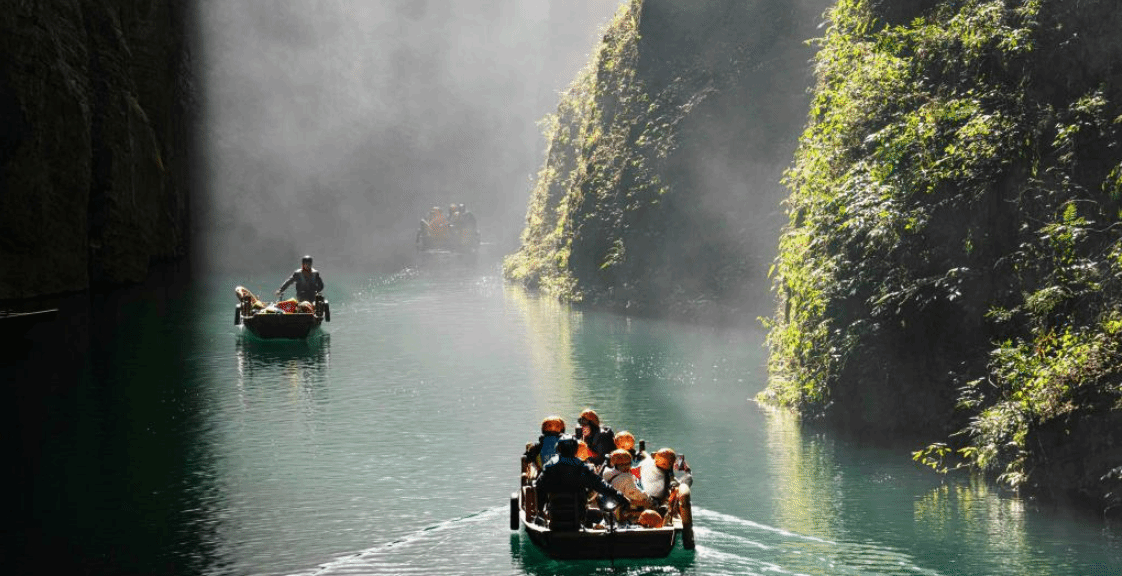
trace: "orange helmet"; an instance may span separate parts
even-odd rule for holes
[[[598,428],[600,425],[600,420],[596,412],[589,408],[581,412],[578,421],[581,425],[587,423],[594,427]]]
[[[565,433],[565,424],[562,418],[555,415],[544,418],[541,424],[541,429],[542,433]]]
[[[654,462],[657,467],[667,471],[671,469],[677,457],[676,453],[671,448],[661,448],[653,454]]]
[[[657,511],[647,509],[640,514],[638,521],[640,525],[649,528],[654,528],[662,526],[662,517]]]
[[[592,452],[590,450],[588,446],[583,440],[579,440],[576,455],[577,458],[583,461],[587,460],[592,456]]]
[[[615,434],[614,441],[617,449],[630,450],[634,448],[636,442],[634,436],[628,431],[624,430]]]
[[[630,465],[632,461],[631,455],[627,450],[621,449],[617,449],[610,454],[609,458],[610,466],[615,467],[624,464]]]

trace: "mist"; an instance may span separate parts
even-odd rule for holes
[[[462,202],[476,215],[485,247],[496,258],[517,248],[533,177],[541,164],[546,143],[537,122],[555,109],[560,93],[586,63],[603,29],[623,0],[549,0],[429,2],[424,0],[286,0],[254,2],[200,1],[199,80],[203,93],[201,146],[204,158],[203,197],[195,207],[194,246],[197,264],[207,270],[287,270],[298,266],[300,254],[314,254],[317,267],[387,270],[409,263],[414,253],[414,235],[420,219],[430,207]]]

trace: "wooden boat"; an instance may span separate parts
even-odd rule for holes
[[[474,253],[480,246],[480,235],[477,228],[475,218],[471,212],[463,210],[463,204],[457,205],[453,204],[447,216],[438,207],[434,207],[426,217],[421,220],[416,236],[416,244],[417,250],[422,252],[439,251],[446,251],[460,253]],[[457,207],[453,212],[452,207]]]
[[[260,339],[304,339],[324,321],[330,322],[330,309],[329,302],[317,294],[311,311],[284,311],[277,308],[281,303],[263,303],[242,287],[236,290],[240,302],[235,308],[235,325],[242,324]]]
[[[511,530],[518,530],[520,525],[534,544],[554,559],[660,558],[668,556],[675,545],[678,535],[682,535],[683,548],[691,551],[694,547],[690,490],[686,485],[679,486],[678,498],[672,506],[663,525],[656,528],[648,528],[635,525],[618,525],[609,520],[592,528],[576,520],[577,511],[581,505],[572,496],[550,495],[550,512],[544,511],[532,482],[533,472],[524,459],[520,490],[511,495]]]
[[[47,309],[41,310],[23,312],[0,310],[0,332],[7,336],[21,336],[27,333],[31,328],[40,323],[53,321],[57,317],[58,309]]]

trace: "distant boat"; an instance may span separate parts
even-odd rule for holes
[[[449,207],[447,216],[439,207],[433,207],[428,214],[420,222],[416,236],[416,246],[418,251],[426,252],[430,251],[475,252],[480,246],[480,237],[474,215],[465,209],[463,204],[454,204]]]
[[[304,339],[324,321],[330,322],[330,304],[320,294],[316,295],[314,303],[297,303],[293,300],[274,303],[266,303],[259,300],[240,285],[235,291],[240,303],[235,308],[235,325],[242,324],[260,339]]]
[[[578,511],[584,504],[571,495],[549,495],[552,511],[547,513],[538,501],[538,495],[532,483],[530,469],[524,458],[520,491],[512,494],[510,504],[510,526],[513,531],[523,527],[531,541],[549,556],[558,559],[659,558],[669,556],[680,533],[684,549],[694,549],[690,488],[685,485],[679,486],[679,495],[668,514],[668,518],[661,527],[649,528],[635,525],[619,526],[609,522],[606,526],[589,527],[575,520]]]

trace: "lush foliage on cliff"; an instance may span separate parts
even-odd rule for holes
[[[998,474],[1012,485],[1032,484],[1053,473],[1072,490],[1102,497],[1122,449],[1117,422],[1122,406],[1122,109],[1120,18],[1113,1],[1072,3],[1059,0],[969,0],[927,3],[901,18],[863,0],[838,1],[816,60],[817,83],[809,123],[787,178],[789,222],[782,235],[773,277],[779,300],[779,311],[768,321],[771,383],[761,399],[795,407],[806,414],[878,431],[920,431],[936,442],[915,456],[939,468],[966,463]],[[1040,439],[1065,436],[1069,453],[1082,454],[1082,462],[1069,462]],[[1076,428],[1094,438],[1073,437]]]
[[[505,277],[566,300],[648,314],[731,318],[745,305],[766,298],[766,269],[781,222],[769,227],[762,222],[776,214],[783,191],[777,180],[789,161],[805,111],[805,84],[791,82],[811,53],[789,32],[796,19],[792,2],[779,0],[746,4],[737,0],[701,0],[689,3],[661,0],[634,0],[621,7],[589,65],[563,95],[557,113],[543,122],[549,145],[546,161],[534,184],[520,250],[504,260]],[[763,237],[767,231],[766,257],[749,249],[753,234]],[[769,171],[770,177],[760,178],[754,173]],[[774,130],[787,136],[777,141]]]

